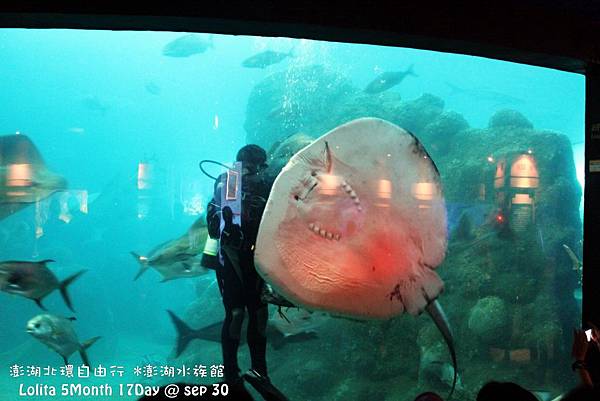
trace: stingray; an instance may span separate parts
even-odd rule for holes
[[[437,168],[419,141],[409,132],[386,121],[373,118],[364,118],[349,122],[330,131],[294,155],[275,180],[261,221],[256,245],[255,262],[259,274],[279,293],[291,302],[305,308],[358,319],[388,319],[406,312],[415,316],[427,310],[448,344],[456,372],[456,361],[451,329],[437,298],[443,290],[443,283],[435,271],[444,259],[447,245],[447,225],[445,204]]]
[[[37,148],[27,136],[19,134],[0,136],[0,220],[31,204],[46,198],[55,192],[66,189],[67,184],[65,179],[49,170],[46,166]]]

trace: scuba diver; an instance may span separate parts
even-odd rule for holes
[[[215,183],[213,197],[207,208],[207,219],[209,237],[219,241],[219,250],[220,264],[216,269],[217,280],[222,297],[225,313],[221,334],[221,342],[224,366],[225,381],[236,390],[243,389],[243,378],[249,383],[267,400],[288,400],[285,396],[271,384],[268,374],[266,358],[266,331],[268,316],[268,305],[261,297],[266,284],[256,271],[254,263],[254,250],[260,222],[273,181],[265,172],[267,156],[265,150],[256,145],[247,145],[238,150],[236,168],[230,169],[217,178]],[[251,369],[241,377],[237,357],[246,309],[248,313],[247,338],[251,359]]]

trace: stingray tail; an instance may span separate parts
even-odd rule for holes
[[[70,310],[74,312],[71,301],[69,295],[67,291],[67,287],[75,280],[83,274],[86,270],[82,270],[72,275],[60,283],[59,289],[62,296],[66,304],[69,308]]]
[[[446,316],[440,303],[436,300],[433,301],[425,308],[429,314],[444,338],[444,339],[447,344],[452,360],[454,371],[453,383],[449,394],[445,400],[450,401],[456,386],[458,374],[458,370],[456,356],[452,331]]]
[[[136,260],[140,265],[140,268],[134,279],[134,281],[138,279],[141,275],[149,269],[148,259],[134,252],[130,252],[131,254]]]
[[[179,357],[187,347],[190,342],[195,339],[202,338],[199,332],[195,330],[190,327],[172,311],[168,310],[167,311],[175,327],[177,332],[176,351],[176,357]]]
[[[87,340],[82,343],[79,351],[84,365],[89,366],[87,367],[91,366],[87,354],[86,350],[92,345],[99,339],[102,337],[98,336]]]

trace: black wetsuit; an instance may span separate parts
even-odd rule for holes
[[[270,189],[269,180],[259,174],[245,174],[242,178],[242,188],[243,198],[242,203],[241,230],[238,225],[227,227],[220,232],[219,227],[222,216],[221,207],[221,177],[215,184],[214,196],[208,208],[207,219],[210,237],[221,239],[220,247],[223,263],[216,271],[225,310],[225,320],[222,328],[221,339],[224,364],[225,381],[236,381],[240,372],[237,361],[237,353],[241,336],[242,325],[246,308],[248,312],[247,342],[250,350],[252,369],[267,377],[266,352],[266,338],[265,334],[268,316],[267,304],[261,301],[261,292],[265,283],[256,271],[254,264],[254,247],[260,221]]]

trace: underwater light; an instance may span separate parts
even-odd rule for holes
[[[152,173],[152,168],[151,163],[143,162],[138,163],[137,186],[138,190],[146,189],[150,189],[151,187],[150,181]]]
[[[532,150],[530,149],[528,149],[527,153],[530,154],[532,154]]]
[[[491,163],[495,162],[494,161],[494,159],[491,155],[487,157],[487,161]]]
[[[421,201],[431,201],[437,194],[437,189],[434,183],[428,182],[418,182],[411,185],[413,186],[411,191],[414,198]]]
[[[519,156],[513,162],[510,171],[510,186],[513,188],[537,188],[539,184],[539,176],[535,160],[532,156],[524,154]]]
[[[32,185],[32,168],[31,164],[27,163],[22,163],[18,164],[9,164],[6,179],[6,186],[13,187],[28,187]]]
[[[504,221],[504,216],[500,213],[499,212],[496,216],[496,221],[499,223],[503,223]]]

